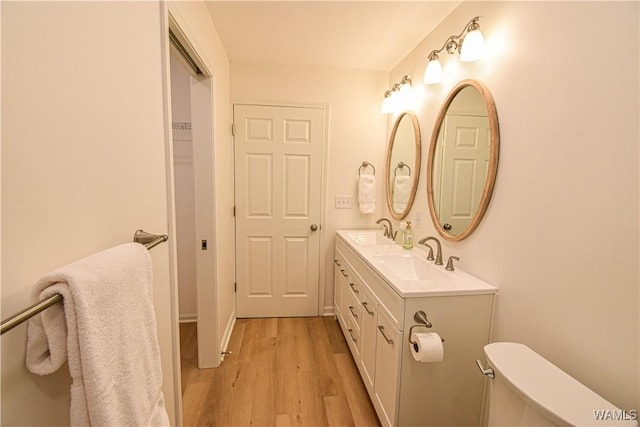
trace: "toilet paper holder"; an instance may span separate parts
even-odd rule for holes
[[[412,341],[411,337],[413,328],[418,327],[422,327],[431,328],[433,325],[428,319],[424,311],[420,310],[414,314],[414,319],[417,324],[412,325],[409,330],[408,339],[409,343],[415,346],[417,342]],[[442,342],[446,341],[441,337]]]

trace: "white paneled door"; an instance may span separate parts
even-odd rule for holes
[[[444,134],[444,161],[442,167],[442,183],[439,221],[451,235],[456,235],[464,231],[477,211],[483,193],[488,171],[490,153],[489,144],[489,123],[487,117],[477,116],[467,116],[447,115]]]
[[[322,153],[325,135],[324,109],[314,108],[251,105],[234,105],[235,160],[237,317],[250,317],[314,316],[318,314],[318,282],[320,254],[321,178]]]

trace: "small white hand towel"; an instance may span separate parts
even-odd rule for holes
[[[394,179],[393,193],[392,198],[392,204],[394,212],[403,212],[405,209],[408,202],[409,197],[411,188],[411,176],[405,175],[396,175]]]
[[[375,175],[360,175],[358,182],[358,200],[360,213],[374,213],[376,208],[376,196]]]
[[[54,373],[67,359],[72,380],[70,417],[71,425],[96,426],[151,426],[170,425],[161,390],[162,375],[155,314],[152,296],[152,272],[151,259],[147,249],[138,243],[128,243],[92,255],[49,273],[39,280],[34,289],[34,297],[39,300],[59,292],[64,298],[63,304],[56,304],[28,321],[26,365],[31,372],[42,375]]]

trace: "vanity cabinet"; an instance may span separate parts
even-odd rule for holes
[[[377,303],[375,298],[367,286],[363,286],[363,291],[361,303],[362,313],[361,338],[361,371],[363,380],[369,392],[373,392],[375,370],[376,354],[377,315]]]
[[[378,367],[375,371],[374,394],[375,404],[376,408],[380,407],[379,416],[383,425],[396,425],[394,422],[397,413],[399,394],[400,365],[402,349],[402,332],[395,327],[383,310],[378,310],[378,318],[377,327],[379,334],[376,347],[375,356],[376,361],[379,361]]]
[[[344,282],[348,276],[348,273],[346,273],[346,264],[344,260],[344,256],[340,252],[336,250],[334,260],[334,306],[335,314],[339,317],[341,317],[342,298],[342,290],[344,286]]]
[[[382,426],[479,425],[483,382],[475,364],[475,359],[482,359],[482,347],[488,343],[494,291],[486,294],[462,295],[407,296],[397,293],[377,270],[338,235],[335,250],[335,313]],[[443,362],[420,363],[413,358],[409,341],[409,329],[416,324],[414,313],[420,310],[425,312],[433,327],[428,329],[420,325],[414,332],[436,332],[445,339]]]

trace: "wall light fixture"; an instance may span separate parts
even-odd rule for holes
[[[391,89],[385,92],[381,107],[381,112],[385,114],[412,109],[413,107],[414,96],[412,86],[411,75],[404,75],[400,82],[393,85]]]
[[[467,23],[462,32],[458,35],[453,35],[448,38],[440,49],[432,51],[428,57],[429,61],[425,70],[424,79],[424,84],[431,84],[440,83],[443,79],[443,71],[438,54],[445,50],[450,54],[459,53],[461,61],[468,62],[475,61],[484,57],[484,39],[482,34],[479,29],[478,21],[481,17],[474,17]]]

